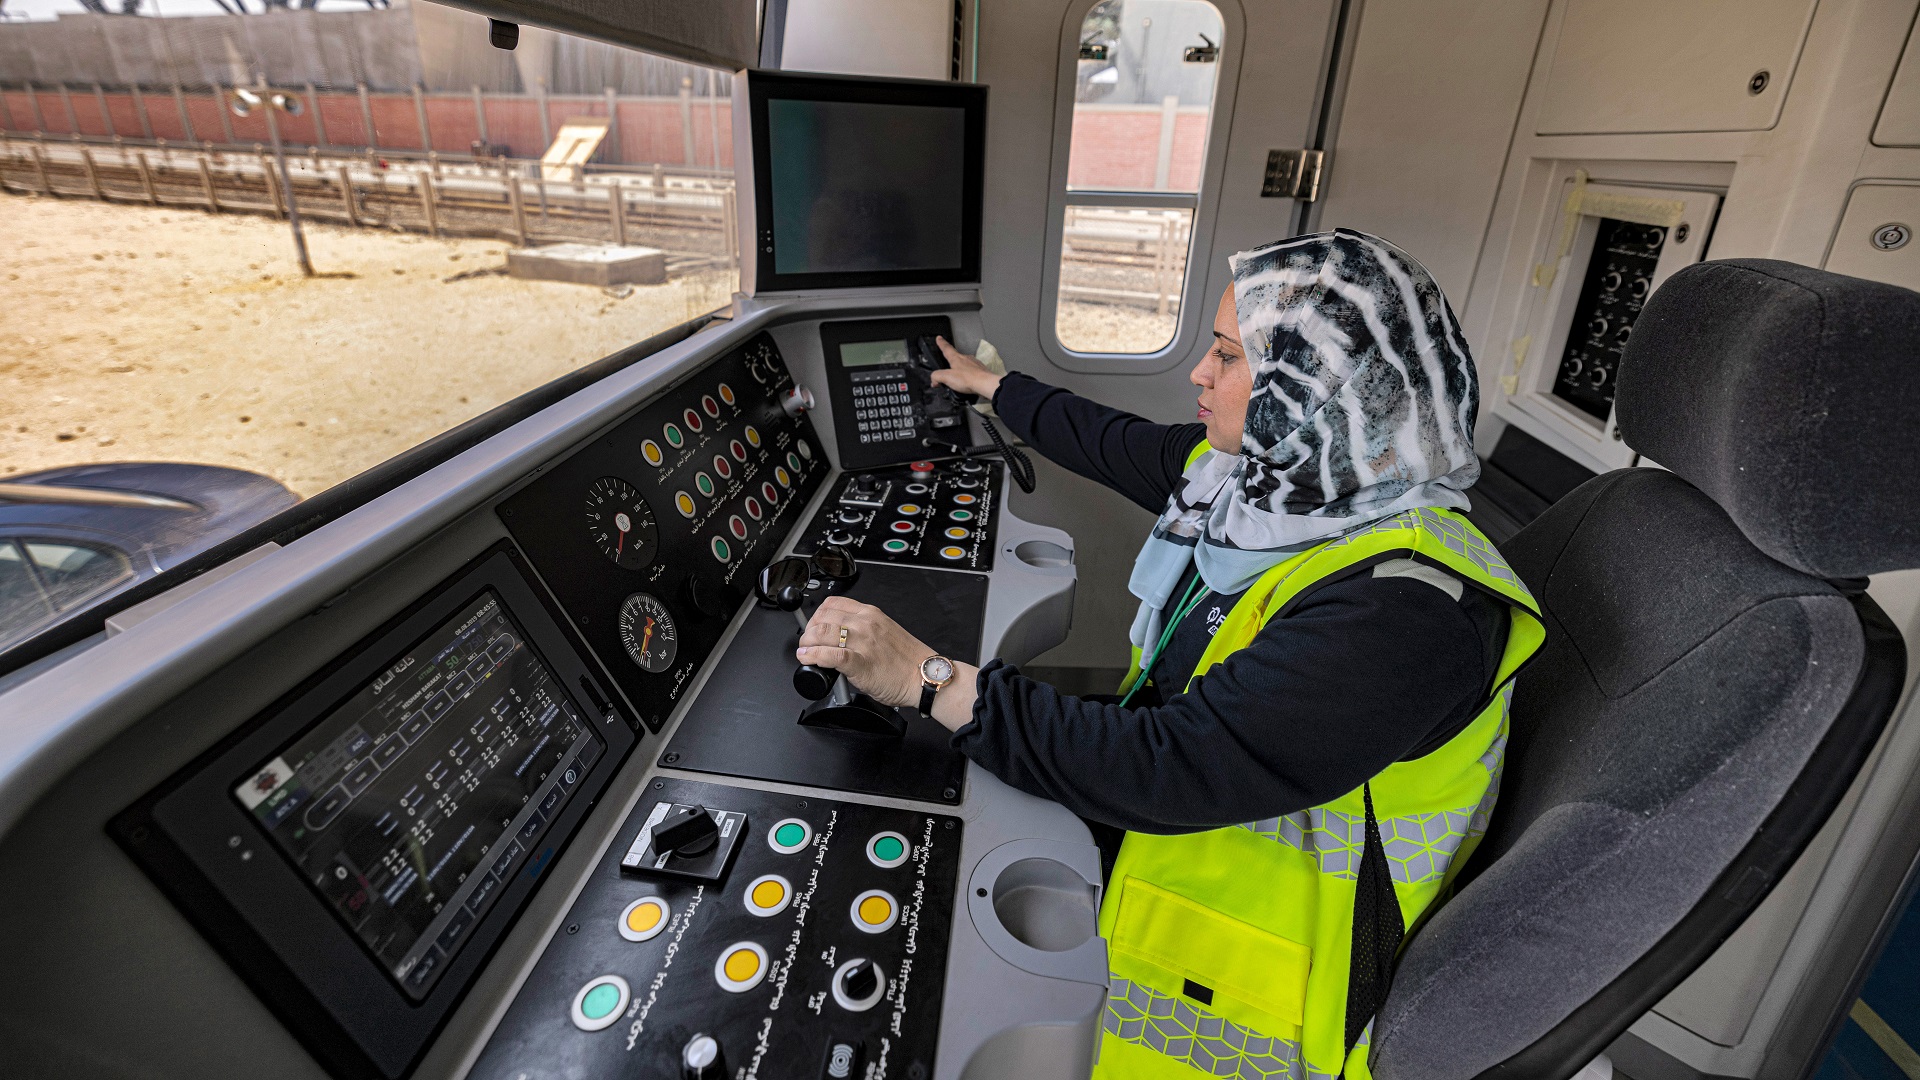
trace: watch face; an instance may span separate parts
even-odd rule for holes
[[[924,680],[933,683],[944,683],[954,677],[954,669],[951,663],[947,658],[939,656],[933,656],[924,661],[921,666],[921,672]]]

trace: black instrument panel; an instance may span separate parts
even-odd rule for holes
[[[645,722],[657,732],[713,649],[732,615],[830,468],[808,420],[787,415],[780,402],[794,383],[770,335],[764,334],[708,364],[613,430],[565,459],[500,505],[500,518]]]
[[[996,543],[995,510],[1004,486],[1004,465],[969,458],[960,460],[924,461],[845,475],[796,543],[795,553],[810,554],[823,542],[848,547],[860,560],[982,571],[992,570]]]
[[[478,1080],[520,1080],[601,1077],[753,1076],[768,1080],[933,1076],[963,826],[955,817],[661,777],[647,787],[468,1075]],[[702,807],[731,829],[715,868],[703,874],[657,870],[631,853],[649,850],[648,832],[669,810]],[[705,1070],[686,1069],[687,1055],[703,1037]]]
[[[638,721],[609,702],[588,662],[512,547],[504,541],[114,819],[109,831],[334,1076],[393,1079],[410,1071],[638,739]]]

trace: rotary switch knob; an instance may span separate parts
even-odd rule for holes
[[[709,1034],[700,1033],[693,1036],[683,1047],[681,1057],[684,1080],[721,1080],[726,1074],[724,1056],[717,1040]]]
[[[871,960],[861,960],[848,970],[842,977],[842,988],[848,997],[858,1001],[871,997],[879,985],[879,975],[877,967]]]
[[[827,544],[838,545],[850,545],[855,539],[850,532],[836,529],[828,532],[825,537]]]

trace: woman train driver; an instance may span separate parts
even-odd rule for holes
[[[942,341],[952,368],[935,380],[987,398],[1018,436],[1054,461],[1161,513],[1132,570],[1134,667],[1118,699],[1068,696],[996,659],[981,669],[936,656],[880,610],[842,597],[825,600],[800,639],[799,660],[838,669],[879,700],[928,710],[970,758],[1015,787],[1056,801],[1122,840],[1099,914],[1112,972],[1098,1077],[1365,1076],[1369,1034],[1403,932],[1433,903],[1482,831],[1498,789],[1513,675],[1544,637],[1532,597],[1460,510],[1479,471],[1472,436],[1478,397],[1474,363],[1443,294],[1419,262],[1376,236],[1336,229],[1238,253],[1213,323],[1214,345],[1189,376],[1199,388],[1199,423],[1164,426],[1013,373],[1001,378]]]

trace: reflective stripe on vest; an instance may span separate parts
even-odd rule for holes
[[[1349,1050],[1346,1019],[1356,888],[1365,846],[1365,791],[1370,790],[1388,871],[1404,926],[1415,927],[1483,834],[1499,787],[1514,675],[1545,641],[1537,604],[1491,543],[1454,511],[1423,509],[1396,515],[1299,554],[1270,570],[1241,596],[1195,666],[1195,678],[1252,640],[1262,626],[1319,583],[1368,564],[1414,557],[1508,603],[1511,626],[1487,703],[1462,732],[1420,759],[1395,763],[1352,792],[1319,807],[1238,826],[1179,836],[1127,834],[1103,900],[1099,928],[1108,941],[1112,976],[1096,1078],[1190,1080],[1195,1075],[1312,1080],[1342,1076],[1366,1079],[1370,1023]]]

